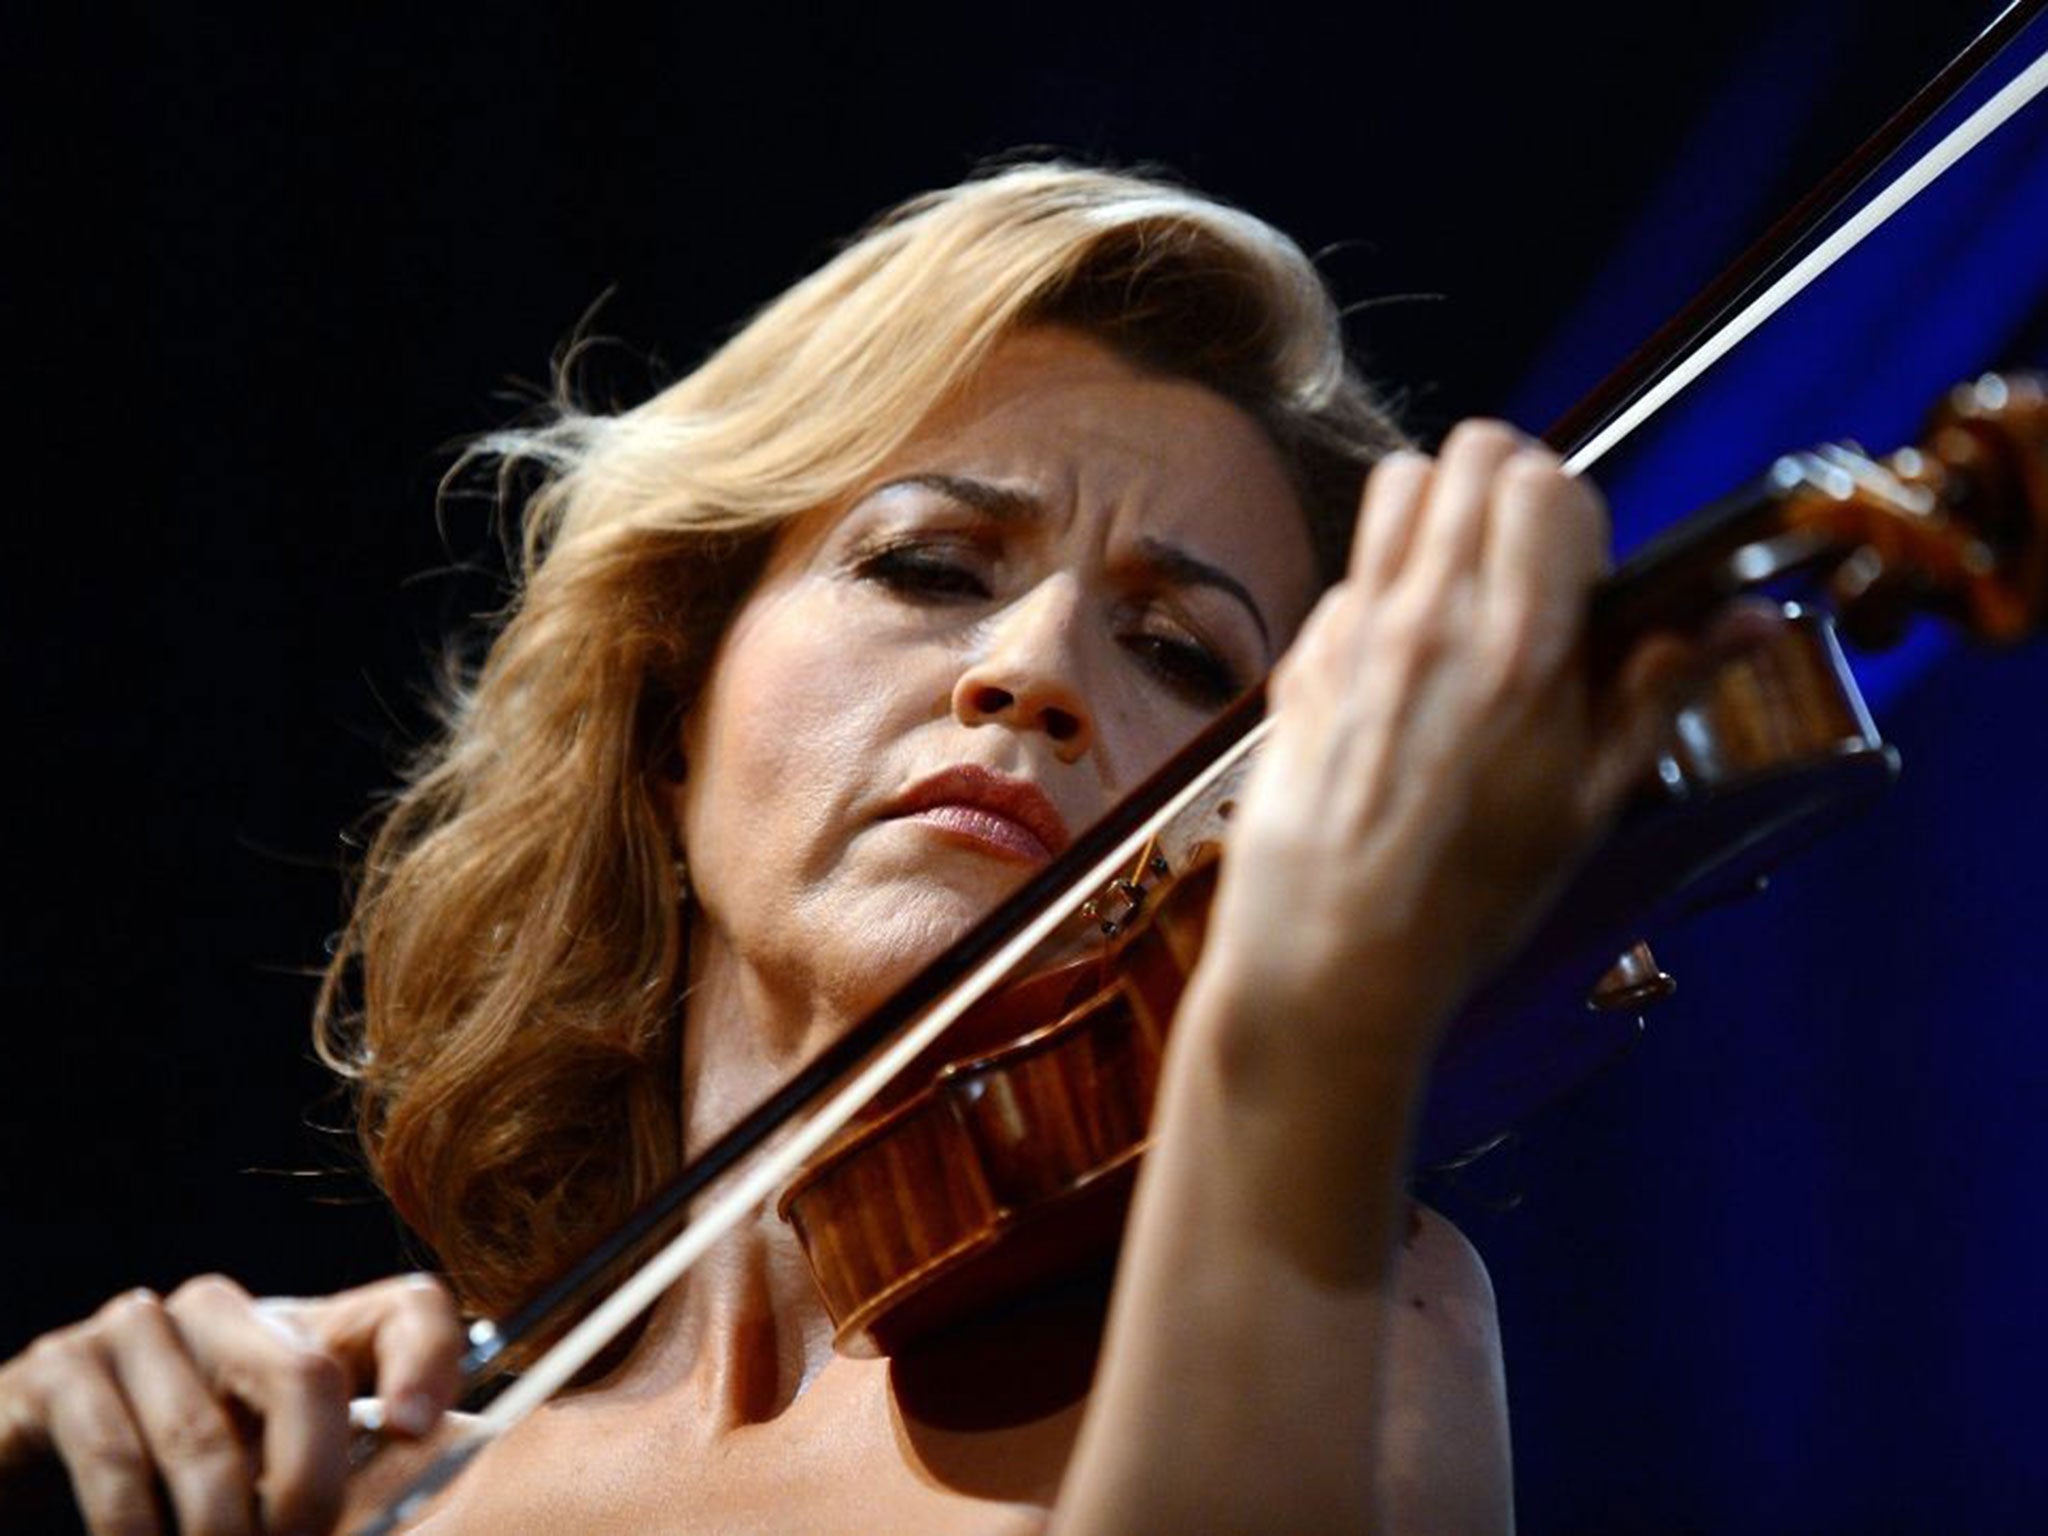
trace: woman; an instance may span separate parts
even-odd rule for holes
[[[120,1299],[0,1369],[0,1466],[61,1461],[96,1532],[166,1529],[193,1531],[312,1530],[361,1516],[409,1470],[402,1454],[344,1486],[346,1395],[375,1391],[404,1435],[441,1443],[463,1310],[505,1310],[1050,856],[1271,667],[1279,722],[1241,800],[1204,955],[1181,1004],[1112,1299],[1063,1292],[1028,1314],[969,1327],[898,1365],[838,1358],[787,1229],[766,1213],[660,1304],[619,1360],[487,1451],[423,1530],[1486,1530],[1511,1525],[1507,1427],[1491,1292],[1471,1248],[1403,1195],[1407,1135],[1442,1023],[1465,990],[1511,947],[1651,755],[1685,648],[1652,641],[1596,699],[1580,666],[1584,602],[1605,558],[1603,509],[1542,447],[1495,423],[1459,427],[1435,460],[1409,450],[1343,360],[1334,306],[1296,246],[1246,215],[1144,179],[1029,165],[909,203],[768,309],[690,377],[618,419],[576,415],[486,448],[550,475],[527,509],[524,585],[487,659],[371,850],[353,921],[321,1002],[322,1043],[357,1083],[370,1161],[449,1279],[395,1281],[315,1302],[255,1302],[222,1278]]]

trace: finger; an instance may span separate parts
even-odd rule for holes
[[[1348,577],[1323,590],[1269,676],[1268,683],[1273,709],[1286,707],[1286,701],[1305,702],[1320,677],[1326,679],[1333,667],[1341,676],[1355,653],[1360,616],[1364,606],[1356,583]]]
[[[1769,599],[1741,598],[1723,608],[1698,635],[1685,639],[1669,633],[1655,633],[1637,642],[1617,672],[1602,723],[1602,735],[1613,736],[1612,763],[1602,779],[1621,796],[1647,776],[1658,753],[1671,744],[1678,713],[1703,697],[1718,675],[1748,653],[1769,646],[1786,628],[1783,610]]]
[[[466,1342],[459,1315],[448,1288],[430,1275],[400,1276],[314,1302],[297,1304],[300,1323],[355,1372],[358,1382],[372,1383],[385,1404],[388,1421],[403,1433],[423,1437],[454,1402],[460,1386],[459,1362]]]
[[[31,1358],[41,1357],[38,1374],[48,1385],[38,1394],[45,1412],[51,1447],[64,1464],[78,1510],[92,1536],[162,1536],[154,1473],[142,1434],[112,1374],[112,1367],[99,1347],[83,1343],[73,1336],[41,1343]]]
[[[266,1531],[327,1529],[339,1513],[347,1467],[347,1375],[341,1363],[324,1352],[316,1341],[269,1314],[237,1284],[221,1277],[207,1277],[184,1284],[170,1299],[167,1310],[216,1390],[252,1408],[260,1416],[262,1467],[253,1484]]]
[[[1366,593],[1381,591],[1398,572],[1412,540],[1433,467],[1428,456],[1404,448],[1388,455],[1375,465],[1366,484],[1349,570],[1352,580]]]
[[[1629,792],[1646,780],[1657,757],[1671,739],[1675,717],[1697,687],[1704,656],[1698,644],[1661,632],[1637,643],[1618,675],[1601,723],[1593,760],[1582,782],[1581,809],[1588,823],[1598,825],[1613,815]]]
[[[1589,484],[1566,477],[1556,456],[1538,443],[1518,449],[1501,467],[1494,490],[1495,505],[1484,549],[1480,612],[1489,644],[1502,653],[1500,661],[1534,677],[1551,676],[1571,652],[1584,626],[1590,588],[1606,563],[1607,522],[1604,502]]]
[[[1787,622],[1782,606],[1767,598],[1749,596],[1736,599],[1722,608],[1700,634],[1703,667],[1709,667],[1771,642],[1785,630]]]
[[[1425,601],[1476,567],[1483,549],[1496,478],[1504,462],[1529,440],[1505,424],[1491,421],[1467,421],[1455,428],[1447,439],[1430,478],[1427,499],[1407,557],[1393,583],[1421,593]]]
[[[116,1302],[103,1312],[102,1338],[113,1371],[166,1489],[181,1532],[188,1536],[248,1536],[253,1530],[254,1467],[225,1407],[208,1384],[164,1302],[149,1292],[137,1292]]]

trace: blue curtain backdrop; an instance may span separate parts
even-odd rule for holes
[[[1881,727],[1904,754],[1903,780],[1881,809],[1781,872],[1766,895],[1695,922],[1656,946],[1681,986],[1633,1055],[1447,1195],[1491,1262],[1505,1319],[1523,1527],[1531,1531],[2022,1531],[2048,1529],[2048,1015],[2039,968],[2048,937],[2048,652],[1987,653],[1925,625],[1899,650],[1855,663]],[[2042,365],[2048,286],[2048,111],[2038,104],[1746,345],[1601,470],[1623,549],[1787,448],[1850,436],[1880,450],[1910,440],[1936,392],[1990,362]],[[1764,164],[1801,98],[1764,88],[1777,60],[1768,46],[1745,57],[1667,182],[1521,390],[1513,413],[1540,422],[1565,406],[1591,360],[1618,357],[1661,311],[1646,274],[1708,276],[1698,252],[1725,250],[1754,212],[1730,166]],[[1783,32],[1811,31],[1831,7],[1790,10]]]

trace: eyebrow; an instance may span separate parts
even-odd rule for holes
[[[975,478],[939,473],[918,473],[892,480],[878,488],[877,494],[903,487],[917,487],[931,489],[1002,522],[1019,521],[1044,514],[1046,508],[1040,499],[1026,491]]]
[[[1225,571],[1168,542],[1147,536],[1139,539],[1139,551],[1160,576],[1180,586],[1205,586],[1221,591],[1237,600],[1244,608],[1258,630],[1269,657],[1273,649],[1269,628],[1257,602],[1242,583]]]
[[[1244,608],[1257,629],[1269,657],[1273,650],[1270,629],[1258,603],[1244,584],[1224,570],[1165,540],[1145,535],[1138,542],[1139,552],[1149,567],[1162,578],[1177,585],[1210,587],[1232,597]],[[975,478],[941,473],[919,473],[893,480],[877,488],[877,494],[903,487],[918,487],[936,491],[1004,524],[1045,515],[1045,504],[1030,492]]]

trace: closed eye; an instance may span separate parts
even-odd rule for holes
[[[1239,695],[1247,685],[1234,668],[1206,646],[1191,638],[1152,630],[1139,630],[1122,636],[1122,644],[1146,670],[1192,706],[1207,710],[1221,709]]]
[[[914,540],[883,545],[858,555],[853,566],[856,576],[913,601],[932,602],[988,599],[993,593],[973,550],[946,543]]]

